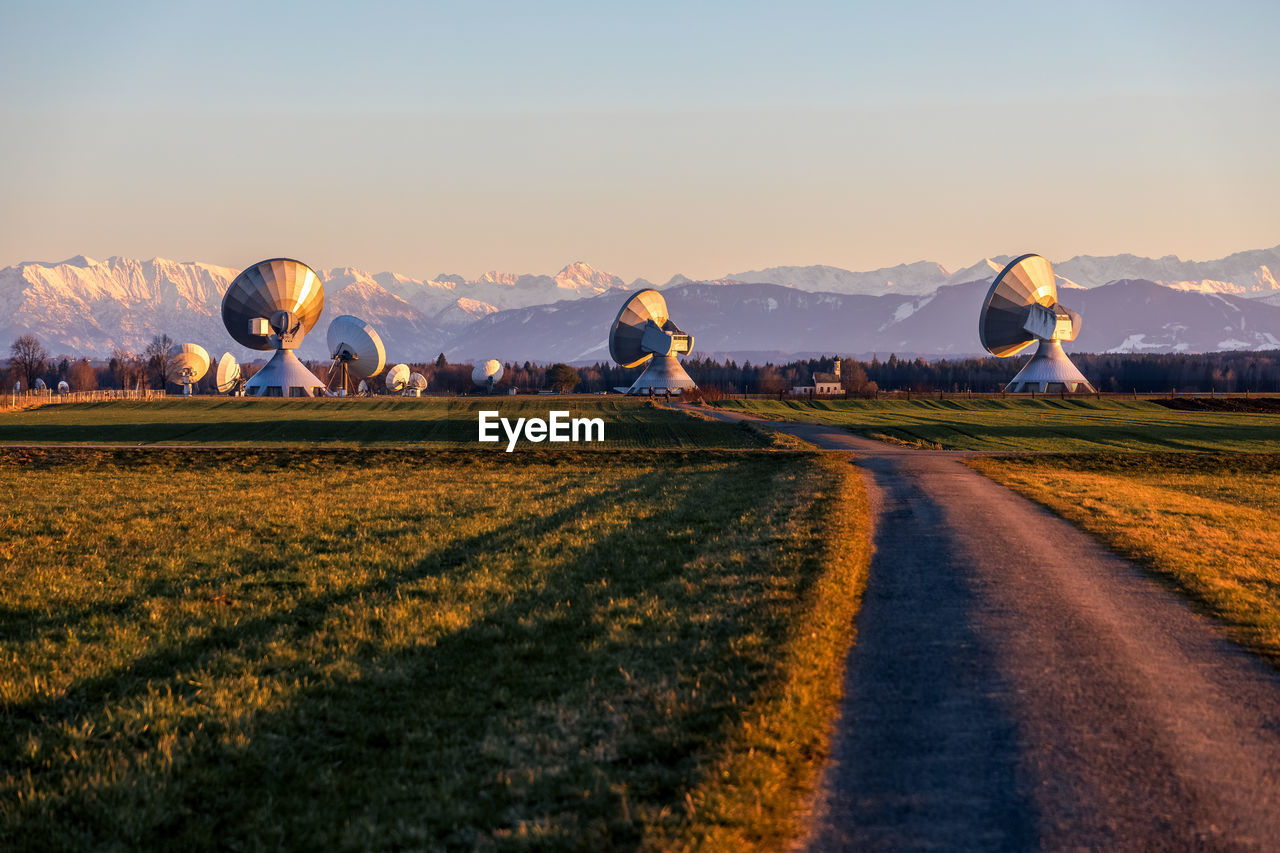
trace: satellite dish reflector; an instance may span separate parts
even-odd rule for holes
[[[665,298],[655,289],[643,289],[629,297],[622,307],[610,330],[608,342],[611,356],[622,367],[634,367],[649,361],[649,365],[625,393],[632,394],[678,392],[698,387],[676,359],[676,355],[687,355],[693,348],[694,338],[676,326],[669,316]]]
[[[222,316],[225,328],[240,345],[258,350],[295,349],[317,322],[324,307],[323,285],[315,271],[302,262],[285,257],[262,261],[246,269],[235,278],[224,295],[222,306]]]
[[[68,382],[64,380],[58,382],[57,389],[58,394],[67,394],[70,390]]]
[[[344,393],[349,389],[353,390],[358,381],[377,375],[385,365],[385,350],[378,334],[372,326],[359,318],[349,315],[340,315],[330,323],[326,337],[332,360],[329,388]]]
[[[185,384],[197,382],[207,373],[211,362],[209,354],[202,346],[192,343],[183,343],[175,346],[171,351],[171,365],[176,381],[180,384]]]
[[[38,391],[46,390],[47,386],[42,378],[36,378],[34,385],[34,389]]]
[[[358,384],[357,393],[362,396],[368,395],[370,390],[367,380],[362,379]]]
[[[388,371],[385,379],[385,383],[388,390],[394,392],[402,392],[407,388],[410,378],[410,368],[404,364],[397,364]]]
[[[1075,340],[1081,328],[1081,315],[1058,304],[1056,281],[1050,261],[1036,254],[1026,254],[1012,260],[995,279],[985,298],[979,318],[979,337],[984,348],[997,357],[1012,357],[1039,340],[1039,345],[1032,359],[1005,387],[1007,392],[1094,392],[1093,388],[1066,355],[1059,342]]]
[[[362,379],[377,375],[385,365],[385,349],[379,335],[371,325],[356,317],[349,315],[340,315],[331,322],[327,334],[327,341],[332,358],[349,363],[349,372]]]
[[[225,292],[222,304],[222,318],[227,331],[238,344],[256,350],[275,350],[275,355],[243,386],[250,396],[320,396],[325,385],[301,363],[293,352],[318,321],[324,306],[323,284],[315,271],[301,261],[285,258],[276,258],[259,262],[240,273]]]
[[[428,380],[423,374],[415,372],[410,375],[408,386],[411,389],[415,389],[419,391],[423,391],[427,389],[428,385]]]
[[[504,367],[500,362],[494,359],[490,359],[478,365],[473,369],[472,378],[474,384],[491,392],[495,384],[500,381],[504,373]]]
[[[229,352],[224,352],[218,362],[215,374],[215,388],[220,393],[230,393],[236,390],[242,383],[240,366],[234,356]]]

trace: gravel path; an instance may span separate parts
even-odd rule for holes
[[[958,453],[917,451],[859,438],[835,427],[769,422],[771,426],[832,450],[853,450],[867,482],[875,518],[875,547],[856,645],[847,666],[846,698],[805,847],[812,850],[921,849],[1280,850],[1280,676],[1232,644],[1170,592],[1074,527],[959,463]]]

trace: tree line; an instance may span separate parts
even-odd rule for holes
[[[1178,353],[1154,354],[1072,354],[1071,359],[1098,391],[1139,393],[1280,392],[1280,349],[1260,352],[1234,351],[1198,354]],[[64,380],[76,391],[104,388],[165,388],[174,381],[171,353],[174,343],[167,335],[157,335],[139,354],[117,347],[105,363],[93,364],[87,359],[52,358],[34,335],[22,335],[12,343],[5,373],[6,387],[32,388],[39,378],[51,389]],[[887,359],[856,360],[842,357],[841,383],[851,395],[884,391],[997,393],[1030,358],[902,359],[891,353]],[[814,372],[832,372],[836,355],[759,364],[695,356],[681,362],[698,386],[726,393],[780,394],[798,386],[811,385]],[[596,393],[630,385],[642,370],[603,362],[576,367],[561,363],[546,364],[507,362],[496,390]],[[442,352],[434,361],[410,364],[411,369],[426,376],[430,392],[462,394],[475,393],[471,363],[450,363]],[[329,362],[307,361],[306,365],[323,381],[328,379]],[[213,393],[213,369],[196,386],[197,392]],[[242,364],[242,375],[248,379],[256,368]]]

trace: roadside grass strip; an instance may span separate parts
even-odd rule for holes
[[[976,458],[966,464],[1037,502],[1094,535],[1113,550],[1141,564],[1185,595],[1198,609],[1221,620],[1231,637],[1280,666],[1280,515],[1280,454],[1114,454],[1022,457]]]

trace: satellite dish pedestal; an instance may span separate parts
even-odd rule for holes
[[[1062,383],[1068,386],[1068,390],[1090,393],[1094,390],[1089,382],[1071,361],[1063,349],[1060,340],[1040,340],[1037,350],[1031,359],[1005,387],[1005,392],[1014,393],[1053,390],[1048,388],[1050,383]]]

